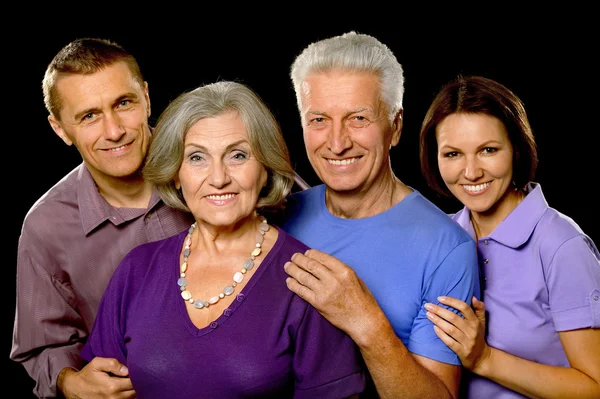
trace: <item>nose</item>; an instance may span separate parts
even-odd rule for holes
[[[328,135],[328,139],[327,144],[328,148],[335,154],[341,154],[352,146],[352,141],[348,131],[345,126],[341,123],[334,123],[332,128]]]
[[[465,178],[469,180],[474,181],[482,177],[483,176],[483,172],[476,157],[468,157],[466,161],[466,165],[464,171]]]
[[[227,167],[222,160],[215,160],[212,164],[211,170],[210,171],[208,180],[209,184],[216,188],[221,188],[227,185],[231,180],[229,176]]]
[[[113,141],[117,141],[121,139],[126,133],[126,131],[123,125],[122,120],[118,112],[105,113],[105,129],[107,138]]]

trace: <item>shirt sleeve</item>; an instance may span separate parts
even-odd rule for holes
[[[56,379],[59,373],[65,367],[79,369],[85,365],[79,354],[86,335],[85,325],[75,308],[75,295],[70,284],[66,284],[50,274],[41,262],[36,259],[38,245],[23,234],[19,240],[17,263],[17,292],[13,336],[10,358],[22,364],[28,373],[36,382],[34,393],[39,397],[57,397]]]
[[[564,242],[558,249],[553,257],[547,270],[547,283],[549,295],[549,301],[551,312],[557,331],[564,331],[582,328],[600,328],[600,256],[596,247],[590,239],[583,235],[579,235]]]
[[[428,302],[443,306],[452,311],[459,313],[456,309],[442,305],[438,300],[438,296],[448,296],[456,298],[470,304],[473,296],[480,298],[480,284],[476,245],[472,239],[456,246],[440,264],[425,283],[423,299],[418,315],[414,320],[411,333],[407,347],[410,352],[441,362],[453,365],[461,365],[460,358],[437,337],[433,328],[433,324],[426,316],[427,311],[423,306]]]
[[[359,350],[350,337],[327,321],[316,309],[309,305],[297,334],[293,364],[295,375],[295,390],[294,399],[312,399],[325,398],[330,399],[345,398],[363,391],[366,383],[363,365]]]
[[[127,277],[124,271],[127,267],[129,257],[126,257],[119,266],[110,280],[101,300],[95,321],[86,343],[81,352],[81,356],[88,362],[95,357],[114,358],[123,364],[127,366],[127,353],[125,345],[125,339],[122,327],[124,323],[126,311],[123,305],[126,301],[124,294],[127,287],[126,286]]]

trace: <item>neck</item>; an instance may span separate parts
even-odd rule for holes
[[[524,191],[516,191],[511,189],[507,191],[504,197],[488,210],[484,212],[476,212],[470,211],[470,217],[478,239],[479,238],[489,236],[502,221],[518,206],[525,196]]]
[[[255,213],[237,222],[232,225],[224,226],[213,225],[200,220],[196,222],[197,227],[192,239],[194,247],[198,246],[208,253],[215,255],[219,253],[229,253],[238,249],[247,250],[248,242],[254,242],[260,225],[264,218]]]
[[[104,178],[100,179],[93,177],[100,194],[105,198],[108,203],[115,207],[126,208],[146,208],[152,195],[152,185],[144,181],[140,174],[135,176],[126,178]]]
[[[386,211],[395,205],[412,192],[410,188],[405,185],[396,177],[391,173],[385,178],[384,178],[377,184],[372,185],[365,190],[347,191],[335,191],[327,187],[325,196],[327,209],[334,215],[341,218],[352,219],[356,219],[368,217],[376,215]]]

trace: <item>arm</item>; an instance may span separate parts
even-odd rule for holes
[[[71,380],[82,388],[83,382],[77,383],[76,375],[88,375],[84,381],[95,381],[88,376],[92,369],[85,365],[80,353],[87,333],[84,321],[76,310],[77,297],[70,285],[51,275],[43,265],[34,259],[49,258],[41,255],[44,246],[29,239],[27,235],[20,237],[17,266],[17,302],[14,326],[13,340],[10,358],[22,364],[28,373],[36,381],[35,396],[46,398],[57,397],[61,391],[67,398],[76,397],[64,390],[71,386]],[[107,377],[107,372],[120,368],[113,365],[102,373]],[[86,391],[79,390],[80,397],[86,397]],[[110,389],[104,387],[90,387],[94,390]],[[121,385],[129,379],[122,379]],[[102,367],[97,367],[93,369],[97,371]],[[83,367],[80,373],[76,372]]]
[[[34,392],[38,397],[57,397],[56,382],[58,372],[65,367],[80,368],[84,363],[79,353],[83,345],[82,340],[85,334],[83,322],[73,307],[74,295],[71,290],[49,274],[45,268],[30,255],[29,247],[36,249],[36,245],[22,236],[19,242],[17,265],[17,291],[13,338],[10,359],[22,364],[30,376],[34,379],[36,384]]]
[[[352,269],[335,258],[317,250],[309,250],[304,254],[295,254],[290,262],[286,262],[285,269],[290,276],[286,281],[289,289],[315,307],[327,320],[350,336],[358,346],[381,398],[401,398],[405,397],[426,398],[448,398],[457,397],[460,377],[460,368],[411,354],[395,333],[387,318],[366,286],[356,275]]]
[[[429,312],[428,316],[435,325],[436,334],[453,350],[458,354],[465,367],[475,373],[531,398],[596,398],[600,396],[600,330],[588,328],[561,332],[558,333],[571,367],[562,367],[546,365],[520,358],[503,351],[488,346],[484,339],[485,329],[485,305],[474,297],[473,301],[474,311],[464,302],[453,298],[440,298],[440,302],[459,310],[465,319],[442,307],[431,304],[425,305]]]

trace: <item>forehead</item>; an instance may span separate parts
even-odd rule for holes
[[[380,98],[380,85],[378,76],[370,72],[351,71],[338,69],[334,69],[326,72],[317,72],[307,75],[303,85],[302,100],[305,109],[321,111],[327,112],[330,109],[346,109],[348,110],[367,107],[371,109],[375,108],[379,102]]]
[[[481,141],[493,140],[500,141],[508,141],[508,134],[504,125],[498,118],[484,113],[454,113],[443,119],[436,129],[436,137],[440,140],[467,140],[476,142]]]
[[[122,62],[117,62],[91,74],[72,74],[60,76],[57,80],[56,89],[63,106],[63,110],[68,110],[76,113],[79,109],[98,108],[102,108],[106,103],[126,95],[136,94],[140,97],[143,93],[143,89],[131,73],[126,63]]]
[[[233,111],[231,111],[212,117],[203,118],[193,124],[186,134],[185,143],[192,142],[205,144],[209,142],[215,145],[227,145],[229,142],[241,140],[248,140],[248,134],[247,129],[238,113]]]

